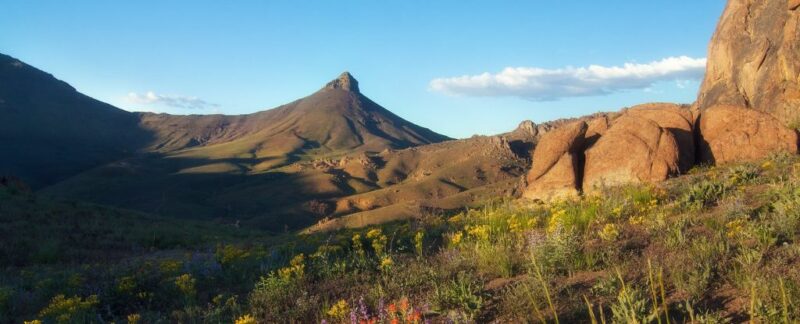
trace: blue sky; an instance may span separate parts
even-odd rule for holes
[[[525,118],[539,122],[656,101],[691,103],[696,95],[707,45],[724,6],[723,0],[495,1],[130,1],[43,1],[5,0],[0,15],[0,50],[65,80],[85,94],[128,110],[147,110],[183,114],[216,112],[234,115],[268,109],[312,93],[346,69],[358,79],[363,93],[402,117],[449,136],[460,137],[509,131]]]

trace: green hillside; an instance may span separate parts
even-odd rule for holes
[[[138,246],[139,255],[109,264],[77,257],[82,253],[56,249],[51,258],[41,258],[42,251],[16,251],[16,259],[29,261],[5,270],[0,304],[13,319],[63,319],[68,321],[189,322],[210,323],[255,320],[266,322],[349,322],[352,316],[380,322],[462,321],[496,322],[684,322],[715,323],[728,321],[785,322],[799,321],[800,279],[798,232],[800,217],[800,158],[777,154],[765,161],[694,169],[690,174],[656,185],[606,188],[601,195],[545,204],[516,201],[487,202],[487,206],[447,215],[431,214],[417,221],[407,221],[376,227],[305,236],[287,236],[263,243],[252,239],[255,233],[217,225],[218,235],[202,239],[206,245],[191,239],[204,236],[208,223],[173,227],[165,220],[152,228],[162,228],[172,239],[149,240],[147,230],[128,225],[133,230],[119,241],[114,234],[99,235],[88,255],[112,258],[119,246]],[[73,220],[91,207],[93,223],[102,215],[111,219],[121,211],[85,205],[45,205],[31,196],[5,193],[3,199],[28,210],[39,210]],[[50,217],[33,222],[50,229],[55,242],[68,241],[72,231],[61,231],[61,222],[49,224]],[[18,220],[20,225],[3,233],[14,242],[22,242],[34,232],[23,230],[32,223]],[[229,245],[212,245],[222,241],[239,242]],[[82,235],[101,231],[85,228]],[[71,265],[52,267],[53,261]],[[188,238],[180,233],[198,233]]]

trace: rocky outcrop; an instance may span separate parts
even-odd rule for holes
[[[608,129],[610,126],[611,119],[607,115],[603,115],[596,118],[590,120],[587,124],[588,125],[587,130],[585,134],[585,144],[587,149],[594,145],[599,139]]]
[[[528,177],[529,186],[523,196],[536,198],[557,193],[575,178],[583,179],[576,188],[588,192],[604,186],[644,182],[657,182],[687,171],[699,162],[714,164],[762,159],[775,152],[797,153],[800,134],[786,125],[800,125],[800,0],[729,0],[709,48],[707,71],[696,102],[691,107],[665,103],[645,104],[625,109],[617,114],[606,113],[582,118],[587,124],[583,142],[585,159],[582,165],[574,165],[574,159],[566,158],[565,145],[537,147],[533,154],[535,163]],[[543,182],[546,177],[559,177],[562,182]],[[568,174],[567,169],[583,170],[583,174]],[[550,131],[557,135],[561,128]]]
[[[527,186],[522,194],[524,198],[547,200],[579,196],[582,158],[584,146],[584,137],[588,126],[584,121],[578,121],[547,133],[541,138],[534,154],[532,168],[528,173],[526,177]]]
[[[359,89],[357,80],[348,72],[343,72],[338,78],[327,83],[324,89],[340,89],[356,93],[359,93]]]
[[[636,106],[629,108],[625,114],[634,117],[646,119],[654,122],[664,129],[672,133],[679,147],[679,169],[682,173],[688,170],[695,164],[695,147],[694,130],[695,118],[690,110],[686,107],[680,105],[667,103],[650,103]]]
[[[705,109],[718,105],[726,105],[750,108],[765,112],[777,118],[784,124],[797,123],[800,119],[800,0],[730,0],[723,14],[709,48],[707,70],[698,100],[699,108]]]
[[[798,149],[798,136],[797,132],[784,126],[776,119],[766,114],[750,109],[732,106],[716,106],[702,111],[699,123],[700,138],[699,143],[700,157],[702,162],[719,164],[734,161],[743,161],[761,159],[772,153],[782,151],[797,153]]]
[[[679,152],[680,148],[673,134],[649,119],[632,115],[623,115],[614,121],[611,127],[597,142],[593,147],[586,152],[583,185],[583,190],[590,192],[606,186],[610,186],[628,183],[636,183],[662,181],[679,172]]]

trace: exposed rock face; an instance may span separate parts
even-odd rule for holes
[[[584,146],[584,139],[588,126],[583,120],[556,129],[545,134],[541,139],[535,151],[533,158],[533,165],[526,178],[528,185],[522,195],[526,198],[547,200],[578,196],[580,188],[581,176],[582,153]]]
[[[599,139],[608,129],[610,126],[610,121],[608,116],[604,115],[591,120],[587,122],[588,126],[587,130],[585,134],[585,145],[587,149],[594,145]]]
[[[694,128],[695,120],[692,113],[688,108],[680,105],[667,103],[649,103],[631,107],[625,114],[635,117],[646,119],[654,122],[671,133],[674,137],[679,147],[679,168],[680,172],[684,172],[690,169],[694,164],[696,160],[695,155],[695,149]]]
[[[751,108],[771,114],[785,124],[800,122],[800,0],[730,0],[723,14],[709,48],[707,71],[698,100],[699,108],[705,109],[718,105],[727,105]]]
[[[333,80],[327,84],[324,88],[327,89],[340,89],[356,93],[359,93],[359,89],[357,80],[348,72],[343,72],[337,79]]]
[[[610,186],[627,183],[634,183],[662,181],[673,175],[677,174],[679,170],[679,145],[671,132],[661,127],[656,123],[646,118],[629,115],[623,115],[615,120],[610,128],[597,142],[593,147],[586,152],[583,185],[583,191],[591,192],[604,186]]]
[[[732,106],[716,106],[702,112],[699,123],[700,140],[699,145],[701,161],[718,164],[734,161],[742,161],[760,159],[773,152],[784,151],[798,153],[798,136],[797,132],[784,126],[776,119],[766,114],[750,109]]]

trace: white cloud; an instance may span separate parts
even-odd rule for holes
[[[707,58],[695,58],[681,56],[667,58],[645,64],[626,63],[622,66],[614,66],[608,67],[596,65],[585,67],[569,67],[558,69],[547,69],[532,67],[509,67],[496,74],[485,73],[477,75],[433,79],[430,83],[430,90],[453,95],[480,96],[514,96],[539,101],[547,101],[570,97],[606,95],[619,91],[650,88],[656,82],[667,81],[699,80],[704,74]]]
[[[220,106],[217,104],[211,103],[199,98],[195,97],[172,95],[167,95],[157,94],[151,91],[146,92],[148,93],[140,94],[133,92],[129,93],[125,98],[125,101],[132,104],[145,105],[163,105],[175,108],[195,110],[202,110],[209,109],[216,110]]]

